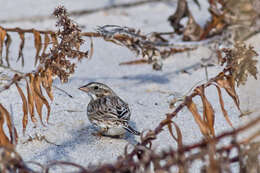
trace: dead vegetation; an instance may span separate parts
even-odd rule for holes
[[[22,122],[23,126],[23,132],[25,132],[29,120],[28,115],[29,115],[32,122],[36,125],[37,118],[34,116],[38,115],[42,125],[44,125],[43,118],[43,107],[45,106],[47,110],[46,122],[48,123],[51,108],[48,99],[44,96],[43,91],[44,89],[50,100],[53,100],[52,85],[53,78],[58,77],[63,82],[67,82],[69,76],[74,72],[76,65],[72,60],[80,61],[83,57],[88,57],[88,51],[81,51],[80,47],[84,42],[80,35],[80,30],[76,24],[72,20],[68,18],[66,10],[62,7],[59,7],[53,11],[58,20],[57,25],[60,29],[56,33],[50,32],[41,33],[40,31],[32,30],[34,37],[34,43],[36,51],[35,62],[36,70],[32,72],[23,74],[15,74],[10,83],[6,84],[0,91],[8,90],[13,85],[15,85],[23,103],[23,113],[24,113]],[[12,127],[10,117],[10,113],[0,104],[1,118],[1,125],[0,130],[1,138],[0,143],[4,145],[7,144],[14,144],[18,136],[15,127]],[[21,59],[23,63],[23,49],[25,40],[23,31],[17,28],[16,29],[20,36],[21,40],[18,60]],[[7,31],[1,28],[1,42],[3,43],[4,39],[8,40],[9,36]],[[6,135],[3,128],[3,124],[6,120],[9,131],[9,135]],[[18,82],[25,82],[26,86],[26,93],[21,88]],[[41,34],[45,35],[43,48]],[[5,44],[7,52],[10,44]],[[52,46],[48,51],[46,50],[50,43]],[[6,62],[8,62],[8,57],[6,55]],[[2,43],[0,47],[4,47]],[[6,137],[10,135],[10,139]]]
[[[196,41],[205,39],[224,32],[225,31],[230,29],[234,34],[234,39],[237,41],[242,41],[248,38],[258,32],[259,28],[259,13],[257,9],[259,6],[258,0],[208,0],[210,7],[208,9],[211,15],[211,18],[204,27],[198,25],[194,18],[192,13],[189,8],[189,5],[186,0],[179,0],[178,3],[177,9],[174,14],[169,17],[168,20],[176,33],[183,35],[183,41]],[[186,17],[188,17],[188,23],[184,26],[181,24],[181,20]],[[200,7],[199,2],[195,1],[198,6]]]
[[[241,42],[236,42],[232,48],[225,48],[217,50],[219,63],[223,66],[223,71],[194,89],[179,102],[173,100],[170,106],[174,108],[173,112],[166,114],[166,118],[154,129],[142,133],[140,143],[130,151],[126,146],[124,155],[120,156],[116,163],[99,165],[94,168],[87,168],[87,165],[81,166],[74,163],[56,161],[46,165],[36,164],[41,168],[41,172],[49,172],[53,167],[62,166],[76,167],[78,172],[164,172],[177,171],[183,173],[191,171],[194,161],[202,161],[201,172],[232,172],[232,164],[237,162],[240,172],[260,172],[260,142],[255,140],[260,135],[259,131],[250,134],[246,139],[238,140],[238,135],[260,126],[260,117],[242,127],[219,135],[215,135],[215,112],[210,100],[204,92],[209,87],[215,87],[222,113],[229,125],[233,127],[228,115],[222,95],[223,90],[232,98],[234,104],[241,113],[239,98],[235,87],[245,84],[249,75],[255,78],[258,72],[256,67],[257,61],[254,57],[259,56],[251,46],[247,46]],[[43,126],[42,110],[45,105],[47,112],[47,123],[50,116],[50,109],[49,100],[53,100],[52,87],[52,81],[56,76],[63,82],[67,82],[70,75],[74,73],[76,66],[75,60],[79,61],[83,58],[90,58],[93,53],[93,43],[91,42],[90,51],[81,51],[81,45],[85,43],[81,37],[100,37],[107,41],[126,47],[142,57],[142,59],[123,63],[120,65],[127,65],[147,63],[152,64],[155,70],[161,70],[163,60],[176,53],[192,50],[196,47],[187,47],[175,48],[165,36],[173,33],[159,33],[155,32],[149,35],[142,34],[142,32],[133,28],[108,25],[97,28],[97,32],[81,32],[80,28],[68,16],[65,7],[57,7],[54,13],[58,20],[57,25],[60,29],[56,32],[52,31],[43,31],[34,29],[8,28],[0,27],[0,47],[1,63],[11,67],[8,56],[11,39],[9,32],[18,33],[21,41],[17,61],[24,65],[23,49],[25,42],[25,34],[33,34],[36,53],[35,58],[36,71],[24,74],[15,74],[10,83],[4,86],[0,91],[4,91],[15,85],[23,103],[23,132],[25,132],[30,116],[31,122],[36,123],[36,111]],[[206,39],[222,32],[229,26],[233,25],[227,16],[233,8],[230,1],[209,1],[212,18],[203,29],[195,21],[185,0],[179,0],[177,9],[174,15],[170,16],[169,20],[174,29],[174,33],[182,34],[185,41]],[[12,124],[10,113],[0,103],[0,142],[1,146],[0,161],[0,169],[4,172],[37,172],[29,168],[15,150],[15,146],[18,136],[16,129]],[[183,145],[182,132],[173,119],[184,108],[189,110],[204,137],[202,141],[189,145]],[[152,149],[152,143],[165,127],[176,142],[178,147],[175,151],[173,148],[158,153]],[[200,114],[197,107],[198,103],[194,101],[194,97],[199,97],[203,106],[203,114]],[[187,26],[181,26],[180,19],[189,16]],[[26,93],[20,86],[19,82],[24,82],[26,87]],[[4,132],[3,123],[7,123],[9,133]],[[225,138],[229,140],[228,144],[220,145]],[[4,50],[6,54],[5,59],[1,58]],[[49,98],[44,97],[43,91],[47,94]]]

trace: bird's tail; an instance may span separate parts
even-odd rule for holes
[[[140,136],[141,133],[133,129],[130,125],[127,125],[123,127],[129,132],[135,135]]]

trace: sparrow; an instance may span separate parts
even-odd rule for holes
[[[120,137],[124,136],[125,132],[127,131],[135,135],[140,135],[140,133],[132,128],[129,124],[131,113],[128,104],[121,99],[111,88],[106,85],[102,83],[95,82],[91,82],[79,88],[82,91],[86,92],[91,98],[91,99],[87,107],[87,115],[90,122],[98,128],[101,135],[115,137]]]

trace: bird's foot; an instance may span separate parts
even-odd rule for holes
[[[99,139],[103,136],[102,132],[93,132],[92,135],[98,137]]]

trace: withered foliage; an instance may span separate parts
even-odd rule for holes
[[[127,62],[119,63],[122,65],[142,64],[147,63],[153,65],[153,69],[158,70],[162,70],[162,60],[163,60],[176,53],[183,52],[196,49],[194,47],[190,48],[190,47],[177,48],[172,45],[168,44],[168,40],[160,36],[166,33],[152,33],[149,35],[143,35],[140,30],[137,30],[133,28],[116,26],[117,25],[106,25],[101,27],[98,27],[97,31],[105,40],[126,47],[137,54],[135,55],[140,55],[143,59]]]
[[[186,0],[178,0],[178,5],[176,10],[174,14],[169,17],[168,20],[176,33],[183,35],[183,40],[188,41],[196,41],[205,39],[221,33],[228,27],[232,29],[235,34],[235,40],[240,40],[241,41],[246,39],[255,33],[259,32],[259,14],[258,9],[259,5],[258,0],[208,0],[209,6],[209,11],[211,15],[211,19],[207,23],[205,26],[198,25],[193,16],[189,8],[189,6]],[[181,23],[181,20],[186,17],[188,17],[188,22],[184,27]]]
[[[180,173],[192,172],[194,164],[199,163],[196,161],[201,161],[202,164],[200,168],[196,167],[201,172],[215,173],[216,172],[231,172],[235,169],[231,165],[234,163],[238,163],[238,169],[240,173],[249,172],[259,172],[260,168],[260,162],[259,158],[260,150],[260,143],[254,140],[260,136],[259,131],[248,136],[248,139],[244,140],[238,140],[237,138],[239,134],[244,133],[258,127],[260,123],[260,117],[239,128],[238,129],[223,133],[210,140],[202,140],[196,143],[188,145],[183,144],[181,131],[177,124],[172,121],[171,122],[174,126],[176,132],[176,136],[171,132],[173,137],[177,143],[177,149],[170,149],[157,152],[151,148],[151,145],[147,145],[147,139],[150,138],[150,140],[156,138],[152,130],[141,136],[141,143],[135,146],[131,150],[127,145],[123,155],[118,157],[116,162],[111,164],[91,165],[91,168],[88,168],[87,165],[82,166],[71,162],[59,161],[55,161],[45,165],[41,165],[40,163],[32,162],[40,167],[40,171],[35,171],[29,168],[18,154],[14,150],[13,148],[0,146],[0,167],[3,172],[11,172],[20,171],[26,173],[34,173],[39,172],[46,173],[52,170],[52,168],[62,167],[64,169],[69,168],[73,168],[74,172],[83,173],[101,173],[142,172],[161,172],[165,173],[172,172],[182,172]],[[223,140],[229,141],[231,142],[219,145]]]
[[[240,106],[239,98],[236,91],[235,87],[245,83],[247,79],[248,75],[252,75],[256,80],[257,68],[256,66],[257,62],[254,58],[259,55],[252,49],[254,48],[250,46],[247,48],[245,44],[238,41],[234,46],[234,48],[224,48],[218,51],[218,58],[221,63],[221,65],[225,65],[224,70],[204,84],[197,86],[189,96],[185,96],[183,103],[180,104],[181,108],[186,106],[193,116],[195,121],[198,125],[202,133],[206,138],[210,138],[211,136],[215,136],[214,126],[215,122],[215,115],[214,110],[209,100],[205,94],[205,89],[211,86],[216,87],[219,99],[219,103],[222,111],[222,113],[229,125],[232,127],[232,123],[229,119],[228,114],[225,108],[225,104],[222,95],[222,88],[232,98],[238,110],[242,113]],[[193,98],[197,96],[200,96],[203,107],[203,115],[201,116],[197,108],[196,103],[194,103]],[[179,110],[178,111],[178,107],[174,112],[167,115],[172,117],[176,116],[176,115]],[[171,105],[175,104],[176,100],[172,101]]]
[[[196,87],[172,112],[167,114],[165,119],[159,123],[155,129],[142,134],[140,143],[130,151],[126,146],[124,155],[120,156],[116,163],[99,165],[95,168],[90,169],[73,163],[58,161],[45,165],[37,164],[42,168],[42,172],[49,172],[53,167],[66,166],[77,168],[81,172],[171,172],[175,169],[182,173],[190,171],[194,162],[200,160],[203,164],[200,171],[213,173],[226,171],[231,173],[231,163],[238,162],[240,172],[260,172],[259,164],[260,144],[253,140],[260,136],[260,131],[251,134],[245,140],[238,140],[237,137],[240,133],[259,126],[260,117],[240,128],[215,136],[215,112],[205,90],[211,86],[216,88],[222,113],[228,123],[232,126],[222,95],[224,90],[232,99],[240,112],[239,99],[235,87],[246,82],[248,74],[256,78],[257,70],[256,65],[257,61],[253,58],[258,55],[251,47],[247,48],[243,43],[236,43],[233,49],[222,49],[218,51],[219,62],[226,67],[220,73],[205,83]],[[154,69],[158,70],[162,69],[162,60],[175,53],[191,50],[194,48],[175,48],[164,38],[162,33],[153,33],[149,35],[144,35],[136,29],[111,25],[106,25],[97,29],[97,33],[82,33],[78,26],[68,18],[65,8],[59,7],[53,12],[58,19],[57,26],[60,27],[59,32],[34,30],[24,30],[19,28],[7,29],[0,27],[0,63],[4,63],[2,56],[4,45],[6,54],[5,63],[10,67],[8,53],[11,42],[11,38],[8,32],[17,32],[21,40],[17,61],[21,60],[22,65],[24,64],[23,51],[25,40],[25,33],[33,34],[36,53],[35,62],[37,68],[34,72],[23,74],[16,74],[10,83],[5,86],[0,91],[6,90],[14,84],[21,98],[23,108],[23,132],[25,132],[28,122],[28,115],[33,123],[37,123],[36,112],[39,117],[41,123],[44,124],[43,107],[46,107],[46,121],[48,122],[50,115],[50,109],[49,100],[53,100],[52,87],[52,81],[54,77],[58,76],[62,82],[67,82],[68,78],[74,71],[76,66],[75,60],[79,61],[84,57],[93,55],[93,45],[91,41],[91,52],[79,50],[83,42],[82,36],[93,37],[101,37],[105,40],[126,47],[144,58],[136,61],[120,63],[125,65],[147,63],[152,64]],[[212,18],[204,28],[199,27],[189,9],[186,0],[179,0],[176,12],[169,20],[177,33],[184,35],[183,40],[201,40],[222,32],[224,28],[230,24],[226,16],[231,10],[227,10],[227,1],[217,0],[209,0]],[[18,136],[15,128],[12,124],[10,113],[0,103],[0,171],[5,172],[37,172],[28,168],[22,159],[15,151],[12,144],[16,143]],[[202,141],[187,146],[183,144],[183,138],[180,128],[172,119],[185,107],[189,110],[204,137]],[[162,132],[165,127],[168,128],[170,134],[177,143],[177,150],[171,148],[158,153],[152,149],[152,141],[156,139],[158,134]],[[202,116],[198,111],[197,104],[193,99],[198,96],[203,106]],[[184,16],[189,18],[187,26],[183,26],[179,23]],[[18,84],[22,80],[26,85],[25,92]],[[221,141],[230,139],[230,143],[220,147]],[[9,131],[9,135],[5,132],[3,126],[6,122]],[[48,95],[49,99],[46,98],[44,93]],[[200,4],[195,0],[195,3]]]
[[[35,49],[36,49],[35,65],[38,65],[34,72],[23,74],[15,74],[10,83],[4,86],[0,91],[3,91],[15,84],[22,101],[23,117],[22,123],[23,125],[23,132],[25,132],[28,122],[28,116],[30,116],[31,121],[36,125],[37,120],[36,113],[39,117],[41,124],[44,125],[43,118],[43,107],[46,107],[46,123],[49,120],[51,108],[49,102],[53,100],[52,87],[52,81],[57,75],[62,82],[67,82],[70,75],[74,72],[76,65],[76,60],[79,61],[84,57],[88,57],[88,51],[82,52],[79,48],[84,42],[80,35],[81,30],[79,28],[72,20],[68,18],[66,10],[64,7],[57,7],[54,12],[54,14],[58,20],[57,25],[60,29],[55,33],[44,32],[44,43],[42,47],[42,36],[40,31],[34,30],[32,32],[34,36]],[[0,103],[0,140],[0,144],[4,145],[8,144],[14,144],[17,139],[17,135],[15,127],[12,126],[9,113]],[[24,44],[24,32],[21,30],[16,28],[20,36],[21,41],[18,60],[22,57],[22,64],[24,63],[22,51]],[[9,130],[10,139],[8,138],[3,129],[4,122],[6,122]],[[26,85],[25,91],[20,87],[19,82],[24,81]],[[1,33],[2,33],[1,38],[4,38],[3,33],[7,33],[2,28]],[[48,96],[50,100],[45,97],[44,91]],[[50,44],[52,46],[48,51],[47,48]]]
[[[174,54],[189,51],[196,49],[196,46],[181,46],[170,43],[168,39],[164,38],[163,35],[169,35],[173,33],[162,33],[154,32],[146,35],[142,34],[140,30],[137,30],[133,28],[117,26],[115,25],[105,25],[97,28],[97,32],[80,32],[79,27],[77,32],[73,32],[74,36],[79,37],[90,37],[91,40],[89,56],[90,58],[93,54],[93,46],[92,37],[97,37],[113,43],[127,48],[134,52],[137,56],[141,56],[142,59],[135,60],[127,62],[120,63],[120,65],[150,64],[152,64],[154,70],[162,70],[162,61],[167,58]],[[35,66],[39,61],[40,57],[46,58],[50,54],[45,52],[50,44],[54,46],[57,45],[58,39],[57,37],[68,42],[72,38],[60,38],[61,33],[48,30],[25,29],[17,28],[5,28],[0,26],[0,30],[4,34],[10,32],[14,32],[19,34],[21,40],[19,50],[17,61],[21,61],[22,67],[24,64],[23,50],[25,42],[25,33],[33,34],[34,38],[34,46],[36,51],[35,62]],[[84,42],[79,41],[75,46],[72,41],[70,46],[74,46],[75,49],[68,52],[72,57],[76,55],[79,57],[87,56],[89,52],[83,52],[78,50],[79,46]],[[60,46],[57,50],[66,50],[66,45],[61,45],[64,43],[60,43]],[[70,25],[69,23],[73,21],[63,21],[63,24]],[[69,62],[62,62],[63,65]],[[74,70],[70,68],[69,71],[71,72]],[[1,59],[2,64],[5,62]],[[63,74],[66,75],[66,74],[63,70]],[[56,57],[62,56],[61,54]],[[3,37],[3,41],[6,39]],[[53,50],[51,53],[54,54]],[[65,33],[63,33],[63,37]]]

